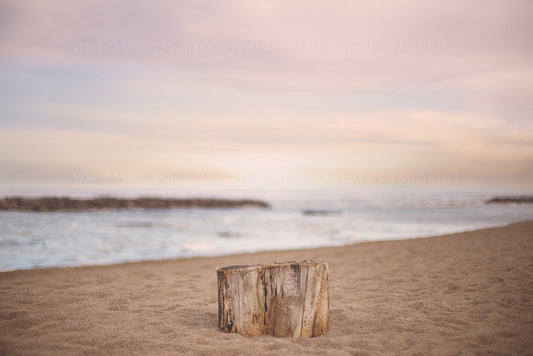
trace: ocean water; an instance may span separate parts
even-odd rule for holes
[[[247,208],[243,209],[139,210],[88,212],[0,212],[0,271],[58,266],[77,266],[198,256],[211,256],[263,250],[291,249],[341,245],[361,242],[422,237],[503,225],[513,222],[533,219],[533,205],[488,205],[483,202],[498,193],[488,193],[408,191],[360,192],[248,192],[246,197],[264,199],[272,205],[270,209]],[[210,196],[226,198],[241,198],[244,193],[224,192]],[[305,214],[304,210],[321,210],[329,213],[311,215]]]

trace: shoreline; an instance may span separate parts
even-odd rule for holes
[[[259,254],[300,252],[327,249],[337,249],[355,246],[365,244],[384,243],[425,239],[439,238],[453,235],[504,227],[515,224],[526,223],[531,221],[520,221],[512,223],[494,225],[486,227],[463,230],[455,232],[446,233],[434,235],[404,238],[400,238],[383,240],[367,240],[341,245],[312,247],[306,248],[281,249],[277,250],[268,249],[246,252],[242,252],[223,254],[188,256],[178,256],[173,258],[151,259],[127,260],[108,263],[95,264],[91,263],[71,266],[67,265],[63,266],[59,265],[55,266],[38,267],[32,268],[12,269],[0,270],[0,274],[21,271],[45,270],[50,269],[67,269],[101,267],[108,267],[140,263],[161,262],[168,262],[182,260],[189,260],[198,258],[203,259],[208,259],[232,257],[243,257],[249,255]]]
[[[19,270],[0,273],[0,352],[52,354],[57,353],[184,353],[229,354],[254,352],[258,354],[291,353],[299,354],[454,353],[458,352],[523,354],[533,352],[533,342],[530,337],[533,323],[533,220],[498,227],[424,238],[359,243],[345,246],[299,250],[267,251],[215,257],[196,257],[167,260],[134,262],[106,265]],[[331,332],[313,339],[282,339],[266,336],[247,338],[234,334],[225,334],[217,329],[217,294],[215,269],[220,266],[238,264],[257,264],[308,259],[326,260],[329,266]]]

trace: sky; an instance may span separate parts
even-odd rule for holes
[[[176,187],[314,189],[357,188],[372,186],[450,188],[533,189],[533,2],[516,0],[376,1],[357,0],[329,2],[287,1],[127,1],[123,0],[57,1],[0,0],[0,189],[67,187]]]

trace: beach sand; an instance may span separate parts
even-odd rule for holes
[[[533,221],[494,228],[430,238],[357,244],[344,247],[248,254],[211,258],[197,258],[122,264],[109,266],[31,270],[0,273],[0,353],[47,354],[69,353],[82,354],[257,354],[347,355],[358,354],[533,354]],[[325,335],[311,339],[276,338],[266,335],[250,338],[217,330],[217,288],[215,268],[222,265],[268,263],[278,261],[304,260],[308,258],[326,260],[329,266],[331,331]]]

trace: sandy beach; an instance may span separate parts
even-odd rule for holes
[[[333,354],[337,355],[374,354],[533,354],[533,220],[507,226],[430,238],[357,244],[344,247],[246,254],[213,258],[196,258],[89,267],[28,270],[0,273],[0,354],[253,354]],[[309,259],[324,259],[329,264],[331,332],[312,339],[282,339],[266,336],[248,338],[235,334],[225,334],[217,329],[217,304],[216,267],[235,264],[252,264]]]

